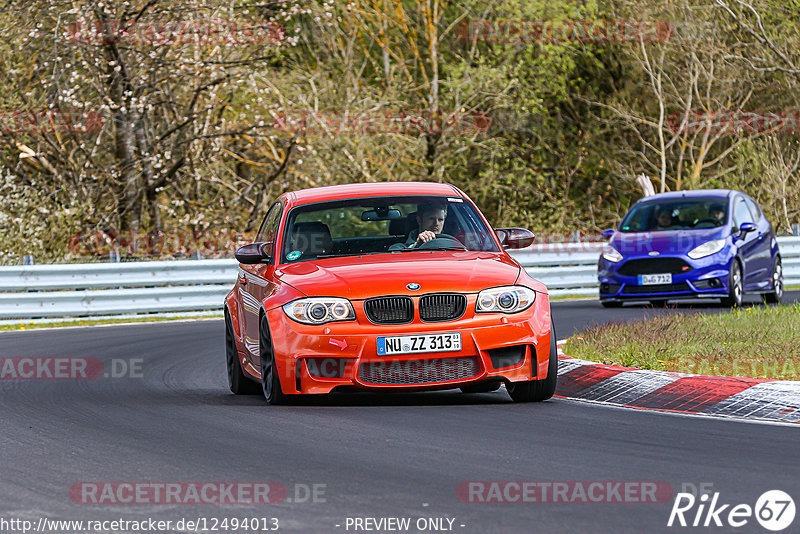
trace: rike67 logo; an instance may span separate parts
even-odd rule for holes
[[[762,494],[756,501],[754,506],[747,504],[723,504],[720,500],[720,493],[716,492],[711,495],[706,493],[697,497],[691,493],[677,493],[667,525],[671,527],[676,526],[708,527],[712,526],[721,527],[726,526],[738,528],[749,524],[753,518],[764,528],[771,531],[782,531],[791,525],[795,517],[796,509],[792,497],[782,490],[771,490]]]

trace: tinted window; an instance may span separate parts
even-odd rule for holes
[[[709,197],[707,198],[691,198],[661,199],[637,203],[625,217],[620,226],[621,232],[638,232],[668,230],[706,229],[721,226],[727,222],[727,198]]]
[[[761,217],[761,212],[756,203],[752,199],[748,197],[744,197],[747,205],[750,210],[753,217],[754,221],[759,221]]]
[[[264,220],[256,238],[256,242],[263,243],[274,243],[280,221],[281,211],[281,204],[277,201],[270,209]],[[264,249],[271,257],[274,257],[274,251],[272,245]]]
[[[735,202],[734,213],[734,220],[737,227],[746,222],[755,222],[751,212],[747,205],[742,197],[738,197]]]

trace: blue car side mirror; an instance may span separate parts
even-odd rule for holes
[[[752,222],[745,222],[740,225],[739,228],[740,231],[743,235],[749,232],[754,231],[757,229],[757,224]]]
[[[608,239],[610,238],[614,235],[615,231],[614,229],[605,229],[607,230],[603,230],[601,234],[604,238]]]

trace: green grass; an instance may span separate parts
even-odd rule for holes
[[[218,316],[211,315],[205,316],[194,316],[156,317],[127,318],[113,319],[89,319],[58,322],[40,323],[24,322],[13,324],[0,325],[0,331],[25,330],[45,328],[88,326],[120,324],[157,322],[196,319],[200,319],[223,318],[222,313]]]
[[[568,356],[614,365],[706,375],[729,376],[793,380],[800,380],[800,303],[786,306],[758,306],[717,314],[668,314],[625,323],[613,323],[589,328],[568,340],[563,349]]]

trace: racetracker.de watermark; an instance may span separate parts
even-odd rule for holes
[[[472,19],[461,22],[456,29],[456,34],[460,40],[497,43],[585,43],[666,42],[674,32],[674,26],[670,22],[661,20],[634,20],[612,19],[581,20],[575,19],[553,20],[489,19]]]
[[[286,38],[286,31],[282,24],[270,21],[244,20],[222,20],[211,19],[191,21],[168,20],[156,21],[140,21],[136,22],[111,20],[101,21],[79,21],[69,24],[66,36],[68,40],[83,44],[99,44],[118,43],[130,45],[148,44],[153,45],[173,45],[190,43],[206,45],[231,44],[245,45],[252,44],[278,44]]]
[[[457,486],[456,493],[460,501],[467,503],[544,503],[548,504],[559,503],[668,503],[674,495],[673,487],[667,482],[661,481],[464,481]]]
[[[0,111],[0,132],[4,134],[25,133],[56,133],[85,134],[97,132],[102,128],[105,122],[105,118],[97,112],[73,110],[22,110],[18,111]]]
[[[717,111],[708,111],[697,110],[688,112],[675,112],[668,115],[666,123],[670,131],[674,133],[701,133],[720,134],[751,135],[764,133],[781,134],[795,134],[800,133],[800,110],[766,111],[721,110]]]
[[[211,481],[178,481],[154,482],[132,481],[83,481],[73,484],[69,489],[70,500],[76,504],[87,505],[188,505],[196,504],[205,505],[256,505],[275,504],[284,502],[299,503],[326,503],[327,484],[317,483],[296,483],[288,488],[284,484],[277,482]]]
[[[239,232],[232,230],[211,230],[207,231],[145,232],[80,232],[72,234],[67,240],[67,250],[75,256],[107,256],[113,251],[123,255],[180,255],[198,252],[204,255],[210,255],[222,253],[230,254],[239,246],[253,242],[256,237],[255,232]]]
[[[293,133],[301,132],[307,135],[312,134],[358,135],[395,134],[413,135],[424,134],[451,134],[466,135],[486,132],[489,128],[491,120],[487,114],[481,111],[433,110],[384,111],[338,110],[304,111],[304,110],[275,113],[271,127],[276,130]]]
[[[118,358],[105,361],[94,357],[2,357],[0,361],[0,380],[89,380],[103,378],[143,378],[144,359],[139,358],[122,359]]]

